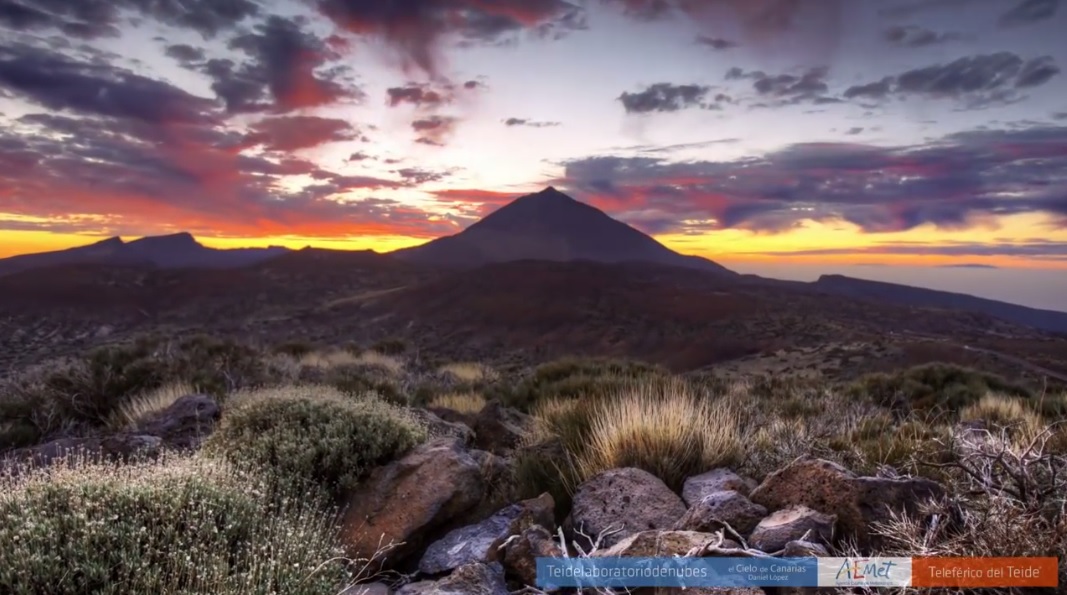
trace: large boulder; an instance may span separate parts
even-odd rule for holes
[[[187,395],[178,399],[166,408],[147,417],[130,430],[108,435],[62,438],[38,445],[13,451],[4,456],[0,462],[0,470],[7,468],[14,470],[19,466],[38,467],[48,466],[57,461],[71,459],[124,461],[137,457],[155,457],[165,450],[194,451],[214,429],[220,413],[219,407],[213,398],[205,395]]]
[[[601,472],[581,484],[574,495],[571,512],[565,523],[573,538],[587,550],[597,538],[601,537],[600,546],[606,548],[612,546],[629,536],[642,531],[671,528],[687,512],[684,502],[660,480],[649,472],[636,468],[619,468]]]
[[[861,477],[833,462],[814,458],[802,457],[784,468],[769,475],[749,497],[752,501],[773,511],[795,505],[803,505],[818,511],[836,515],[838,520],[837,538],[852,538],[860,548],[869,548],[877,545],[869,527],[874,523],[887,520],[891,511],[915,514],[925,500],[943,498],[946,494],[944,488],[936,482],[920,478],[900,479]]]
[[[536,585],[537,571],[536,558],[542,558],[563,557],[563,550],[548,529],[539,525],[534,525],[525,529],[518,537],[507,542],[504,549],[503,565],[507,573],[520,581],[525,585],[532,586]]]
[[[411,412],[415,419],[426,427],[431,438],[448,438],[453,439],[463,446],[470,445],[474,436],[473,431],[468,425],[458,422],[448,421],[426,409],[412,408]]]
[[[683,484],[682,497],[686,504],[691,507],[712,493],[730,490],[737,492],[746,497],[758,486],[752,479],[742,477],[731,470],[726,468],[716,468],[702,474],[688,478]]]
[[[767,508],[754,503],[736,491],[726,490],[708,493],[700,500],[692,504],[687,512],[675,525],[675,529],[691,531],[713,532],[723,528],[723,523],[727,524],[742,536],[747,536],[768,513]]]
[[[341,524],[340,537],[350,558],[373,560],[380,564],[392,565],[419,549],[432,532],[446,525],[479,503],[486,491],[480,466],[455,439],[441,438],[421,445],[399,460],[378,468],[349,496]],[[383,555],[381,551],[384,546],[392,548]]]
[[[547,493],[535,499],[526,500],[506,507],[482,522],[453,530],[427,548],[418,564],[419,571],[425,574],[439,574],[471,563],[496,561],[500,555],[499,549],[506,539],[532,526],[552,526],[554,505],[552,497]]]
[[[457,569],[450,575],[437,581],[422,581],[406,585],[397,591],[395,595],[508,595],[509,591],[505,582],[503,568],[499,563],[484,564],[480,563],[474,563],[463,566]]]
[[[150,415],[136,424],[136,433],[160,437],[167,448],[179,450],[196,450],[214,430],[220,415],[220,409],[217,403],[212,397],[201,394],[192,394],[181,397],[165,409]]]
[[[531,422],[532,417],[514,409],[506,407],[497,400],[492,400],[485,405],[473,419],[474,441],[475,447],[498,454],[506,454],[512,451],[519,443]]]
[[[787,544],[793,541],[805,539],[817,542],[829,542],[832,538],[836,517],[822,513],[801,505],[798,505],[776,511],[759,523],[753,531],[748,541],[751,546],[768,553],[774,553],[784,549]]]

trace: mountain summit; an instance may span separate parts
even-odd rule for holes
[[[418,263],[468,267],[497,262],[528,260],[571,261],[582,260],[611,263],[644,262],[698,269],[721,273],[731,273],[728,269],[707,259],[676,253],[651,237],[613,218],[596,208],[576,200],[552,187],[520,197],[483,218],[458,234],[437,239],[422,245],[393,252],[400,259]]]

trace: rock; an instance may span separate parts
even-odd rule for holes
[[[682,498],[690,508],[709,494],[722,491],[731,490],[747,497],[758,485],[750,478],[743,478],[727,468],[716,468],[702,474],[688,478],[684,483],[682,491]]]
[[[692,551],[718,542],[718,536],[713,534],[693,531],[651,530],[630,535],[609,548],[592,553],[592,557],[664,557],[683,556]]]
[[[448,423],[458,423],[469,427],[473,425],[470,416],[453,410],[442,407],[431,407],[426,408],[427,411]]]
[[[548,493],[537,498],[510,505],[480,523],[453,530],[427,548],[418,565],[419,571],[425,574],[439,574],[474,562],[490,562],[499,559],[499,546],[509,537],[517,535],[530,526],[552,526],[554,502]]]
[[[700,500],[693,504],[682,518],[674,525],[675,529],[692,531],[713,532],[722,528],[723,521],[745,538],[768,513],[766,508],[753,502],[736,491],[728,490],[708,493]]]
[[[441,438],[421,445],[399,460],[378,468],[348,497],[346,510],[342,518],[340,535],[349,557],[368,560],[375,559],[380,563],[395,563],[417,550],[432,531],[443,526],[478,504],[484,493],[485,487],[480,467],[455,439]],[[380,547],[395,544],[384,556],[379,554]]]
[[[462,566],[446,577],[436,581],[421,581],[404,586],[397,591],[395,595],[505,595],[509,594],[504,578],[503,567],[498,563],[485,564],[479,563]]]
[[[165,409],[154,414],[139,422],[136,428],[136,432],[160,437],[167,448],[178,450],[195,450],[214,430],[221,413],[217,402],[210,396],[199,394],[193,394],[181,397]]]
[[[514,409],[506,407],[497,400],[490,400],[474,418],[473,422],[474,438],[474,443],[477,448],[499,454],[505,454],[511,452],[518,444],[530,423],[532,418],[528,415]]]
[[[787,543],[784,547],[781,557],[827,557],[830,555],[827,549],[822,545],[815,542],[799,540],[794,540]]]
[[[410,411],[416,419],[426,427],[431,438],[448,438],[456,440],[462,446],[467,446],[471,444],[474,435],[472,429],[468,426],[462,423],[450,422],[442,419],[433,413],[424,409],[414,408]]]
[[[771,474],[750,496],[751,500],[773,511],[794,505],[803,505],[819,511],[836,514],[838,521],[838,538],[853,538],[860,548],[874,547],[877,540],[870,533],[871,524],[889,519],[889,511],[916,513],[921,503],[929,499],[939,499],[945,497],[945,490],[941,485],[930,480],[918,478],[901,479],[861,477],[835,463],[825,460],[803,457],[784,468]]]
[[[761,521],[753,531],[748,541],[751,546],[768,553],[773,553],[783,549],[788,542],[804,538],[808,534],[807,539],[829,542],[832,538],[836,517],[822,513],[801,505],[798,505],[776,511]]]
[[[629,536],[642,531],[671,528],[687,512],[683,501],[659,479],[646,471],[636,468],[619,468],[601,472],[580,485],[573,497],[572,510],[566,522],[567,528],[584,548],[589,548],[598,536],[602,536],[601,547],[610,547]],[[604,533],[609,530],[615,531],[609,535]],[[586,537],[580,537],[579,532],[583,533]]]
[[[350,586],[343,591],[338,595],[392,595],[393,592],[391,588],[385,584],[377,582]]]
[[[539,525],[533,525],[528,527],[515,539],[507,543],[503,558],[503,565],[507,573],[515,577],[525,585],[535,586],[537,577],[536,568],[536,559],[542,557],[562,557],[563,552],[553,535],[548,529]]]

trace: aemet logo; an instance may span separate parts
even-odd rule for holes
[[[890,560],[882,561],[872,560],[868,558],[845,558],[835,577],[836,580],[859,580],[874,579],[891,580],[891,570],[896,564]]]
[[[910,584],[911,574],[911,558],[854,558],[819,558],[819,586],[904,586]]]

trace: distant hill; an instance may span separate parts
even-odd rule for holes
[[[814,288],[829,293],[856,298],[881,301],[898,305],[979,312],[1013,323],[1058,333],[1067,333],[1067,313],[1033,308],[963,294],[876,281],[865,280],[839,275],[824,275],[812,284]]]
[[[415,263],[465,267],[471,267],[494,263],[527,260],[558,261],[590,261],[604,263],[643,262],[682,267],[723,274],[735,275],[732,271],[708,259],[676,253],[651,237],[609,216],[600,210],[576,200],[550,186],[537,193],[520,197],[455,235],[440,238],[422,245],[392,252],[397,258]]]
[[[235,268],[255,264],[289,252],[285,247],[226,249],[215,249],[203,246],[190,234],[185,232],[162,236],[150,236],[127,242],[117,237],[107,239],[90,245],[57,251],[15,256],[0,260],[0,275],[7,275],[38,268],[67,265],[88,264],[123,266],[134,265],[148,265],[166,269],[175,268]]]

